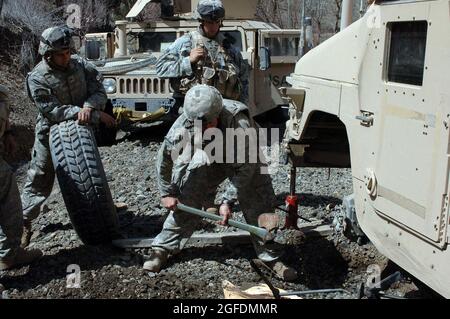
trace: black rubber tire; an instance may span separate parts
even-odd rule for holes
[[[96,245],[108,243],[113,239],[118,237],[118,217],[106,177],[92,129],[87,126],[78,125],[75,121],[68,121],[52,126],[50,134],[50,146],[53,163],[63,198],[72,224],[76,232],[83,243],[89,245]]]

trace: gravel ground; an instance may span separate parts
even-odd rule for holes
[[[31,246],[42,249],[46,255],[37,263],[17,270],[0,273],[0,282],[6,287],[2,297],[12,298],[170,298],[223,298],[222,281],[227,280],[240,287],[248,287],[262,282],[248,262],[255,256],[251,245],[230,246],[186,247],[181,253],[171,259],[167,268],[158,274],[147,274],[141,269],[144,250],[123,250],[109,246],[92,247],[84,246],[79,240],[71,225],[57,183],[44,211],[32,226],[35,231]],[[114,200],[127,203],[128,209],[119,213],[121,231],[129,237],[154,237],[161,228],[167,212],[160,206],[155,177],[155,162],[157,152],[168,126],[159,126],[145,129],[122,138],[116,146],[99,149],[101,154]],[[274,285],[285,290],[302,290],[332,288],[343,288],[350,293],[311,295],[307,298],[356,298],[359,284],[367,280],[366,268],[372,264],[377,264],[384,268],[388,261],[369,243],[360,247],[339,234],[333,234],[326,238],[307,237],[302,245],[286,247],[286,261],[297,269],[300,276],[296,283],[285,283],[273,278]],[[351,171],[347,169],[299,169],[297,191],[300,196],[300,211],[304,217],[325,219],[328,223],[333,220],[333,213],[326,209],[329,204],[339,205],[344,196],[352,193]],[[281,166],[272,177],[276,193],[281,203],[289,190],[289,167]],[[394,286],[393,294],[414,298],[425,297],[409,280]],[[67,288],[67,266],[77,264],[81,270],[81,289]],[[15,162],[19,184],[23,188],[27,166],[22,162]],[[204,222],[201,226],[209,231],[221,232],[229,229]],[[235,217],[241,218],[238,212]]]

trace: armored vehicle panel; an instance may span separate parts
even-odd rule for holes
[[[293,87],[282,90],[290,102],[290,119],[284,142],[294,166],[351,167],[357,217],[363,231],[383,254],[445,297],[450,297],[450,274],[447,269],[450,264],[449,237],[449,158],[450,92],[448,88],[450,64],[450,2],[446,0],[428,1],[379,1],[371,6],[364,17],[305,55],[297,64],[294,72],[287,80]]]

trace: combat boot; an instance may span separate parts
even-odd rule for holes
[[[23,233],[21,239],[21,247],[24,248],[28,247],[29,243],[30,244],[32,233],[33,235],[32,229],[32,225],[31,221],[24,220]]]
[[[144,263],[143,268],[143,269],[147,271],[156,273],[160,272],[161,269],[164,268],[167,263],[168,255],[167,251],[163,249],[155,248],[151,250],[151,253],[149,259]]]
[[[273,272],[278,278],[286,282],[292,282],[296,280],[297,280],[298,276],[297,272],[294,268],[287,266],[282,262],[278,260],[270,262],[265,262],[265,263]]]
[[[38,249],[33,249],[27,250],[20,247],[17,252],[12,256],[0,259],[0,271],[6,270],[29,264],[41,258],[43,255],[42,251]]]

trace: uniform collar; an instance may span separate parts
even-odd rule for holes
[[[201,25],[199,26],[198,27],[198,31],[200,35],[209,40],[214,41],[220,42],[221,38],[222,39],[220,31],[220,28],[219,31],[215,37],[213,38],[208,38],[205,33]]]
[[[52,72],[57,71],[65,73],[69,73],[72,71],[73,71],[75,65],[73,59],[71,59],[67,68],[65,69],[62,68],[57,66],[51,62],[46,62],[48,61],[44,58],[43,57],[43,62],[48,70]]]

